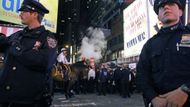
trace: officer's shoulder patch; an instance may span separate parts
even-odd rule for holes
[[[49,47],[51,48],[55,48],[57,45],[57,41],[53,38],[49,36],[47,36],[47,42]]]

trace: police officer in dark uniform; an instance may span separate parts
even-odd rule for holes
[[[17,32],[6,38],[3,36],[0,37],[0,51],[5,53],[5,57],[4,66],[2,74],[0,77],[0,107],[49,107],[51,102],[51,97],[49,92],[49,88],[50,84],[49,83],[50,71],[53,65],[56,60],[56,50],[57,42],[54,36],[51,32],[47,30],[40,24],[45,14],[50,13],[43,5],[38,2],[34,0],[24,0],[20,9],[19,8],[20,13],[20,17],[23,24],[28,26],[22,30]]]
[[[155,0],[154,6],[154,10],[158,16],[158,19],[162,22],[163,26],[162,27],[157,34],[147,41],[142,50],[137,68],[137,80],[140,87],[147,102],[151,103],[153,107],[190,107],[190,100],[188,97],[190,94],[190,36],[190,29],[187,27],[182,25],[180,18],[182,16],[184,8],[179,0]]]
[[[130,93],[129,86],[130,88],[129,84],[130,86],[129,82],[130,68],[129,69],[128,65],[123,65],[121,73],[121,94],[123,95],[120,95],[124,98],[129,97],[130,99]]]

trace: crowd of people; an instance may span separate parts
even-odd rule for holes
[[[91,66],[89,66],[85,60],[82,61],[82,65],[78,65],[81,66],[86,66],[88,70],[85,72],[86,71],[79,72],[78,76],[76,76],[76,78],[73,83],[72,86],[69,85],[70,81],[68,73],[68,69],[65,68],[65,66],[73,66],[69,63],[68,58],[68,51],[66,48],[62,48],[60,53],[58,55],[57,60],[57,64],[62,65],[62,71],[64,76],[64,80],[62,81],[61,82],[62,85],[58,88],[62,88],[63,92],[65,95],[66,99],[73,96],[75,92],[75,94],[80,94],[97,93],[97,95],[103,95],[110,94],[119,93],[123,98],[130,97],[134,90],[136,86],[135,85],[135,76],[136,72],[135,68],[131,70],[127,64],[121,64],[117,66],[111,66],[107,64],[102,64],[95,66],[97,67]],[[82,70],[86,70],[79,67],[76,69]],[[76,71],[71,71],[74,72],[78,72]],[[69,91],[68,89],[69,86]]]
[[[73,94],[90,94],[95,93],[98,95],[103,95],[105,96],[107,94],[114,94],[118,93],[121,97],[125,98],[129,97],[130,99],[131,95],[136,88],[135,79],[136,70],[135,69],[131,69],[127,66],[129,65],[120,65],[113,68],[111,68],[108,66],[104,64],[103,64],[99,66],[101,67],[97,67],[95,68],[90,66],[86,75],[83,75],[76,79],[76,80],[71,90]],[[72,97],[72,96],[73,95],[69,96]],[[63,88],[65,88],[64,86]],[[67,97],[68,99],[68,96]]]
[[[86,65],[85,60],[80,63],[71,65],[67,59],[67,53],[65,48],[61,48],[61,53],[57,56],[57,41],[53,33],[45,29],[45,28],[41,23],[44,15],[49,13],[49,10],[40,3],[35,0],[24,0],[21,6],[18,10],[20,13],[21,23],[27,26],[24,29],[15,33],[8,37],[6,37],[2,34],[0,34],[0,50],[4,55],[3,67],[0,76],[0,107],[50,107],[52,100],[52,81],[51,72],[55,63],[60,64],[63,69],[61,69],[64,77],[62,81],[64,93],[67,99],[75,94],[81,94],[96,93],[99,95],[113,94],[117,93],[124,98],[130,98],[132,93],[136,88],[136,79],[139,88],[143,95],[146,107],[190,107],[190,71],[189,67],[190,51],[190,26],[184,26],[181,20],[181,17],[185,8],[182,4],[180,0],[154,0],[154,10],[162,24],[162,27],[157,34],[147,41],[143,47],[137,67],[137,73],[135,69],[130,69],[127,64],[119,65],[117,67],[113,68],[105,64],[95,67]]]

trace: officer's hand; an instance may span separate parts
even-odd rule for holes
[[[167,102],[165,98],[158,97],[154,97],[156,98],[153,98],[151,102],[153,106],[154,107],[166,107]]]
[[[167,102],[167,106],[165,107],[182,107],[187,100],[188,96],[189,95],[184,92],[179,88],[175,90],[170,92],[163,95],[160,95],[160,97],[166,98]]]

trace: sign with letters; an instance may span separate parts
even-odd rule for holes
[[[153,9],[153,0],[135,0],[132,4],[127,7],[123,12],[123,17],[124,21],[123,25],[124,31],[124,57],[127,58],[140,55],[142,49],[147,40],[155,34],[158,30],[160,26],[156,15]]]
[[[18,9],[20,8],[23,1],[24,0],[0,0],[0,20],[3,21],[12,23],[17,24],[21,24],[21,19],[20,21],[19,13]],[[56,32],[57,26],[57,22],[58,6],[58,0],[36,0],[42,3],[50,12],[49,14],[46,14],[42,22],[43,25],[45,25],[45,27],[49,30],[53,32]]]
[[[47,29],[53,32],[56,32],[57,28],[57,23],[58,9],[58,0],[39,0],[39,2],[41,2],[47,9],[48,7],[49,13],[50,14],[46,14],[42,22],[43,26],[44,24],[46,28]]]
[[[0,20],[3,21],[12,23],[17,24],[21,24],[21,21],[20,21],[18,9],[19,9],[23,1],[24,0],[0,0]]]
[[[124,56],[126,57],[130,57],[134,56],[139,55],[144,44],[148,39],[148,35],[147,20],[147,13],[146,4],[146,0],[136,0],[123,11],[124,27]]]

